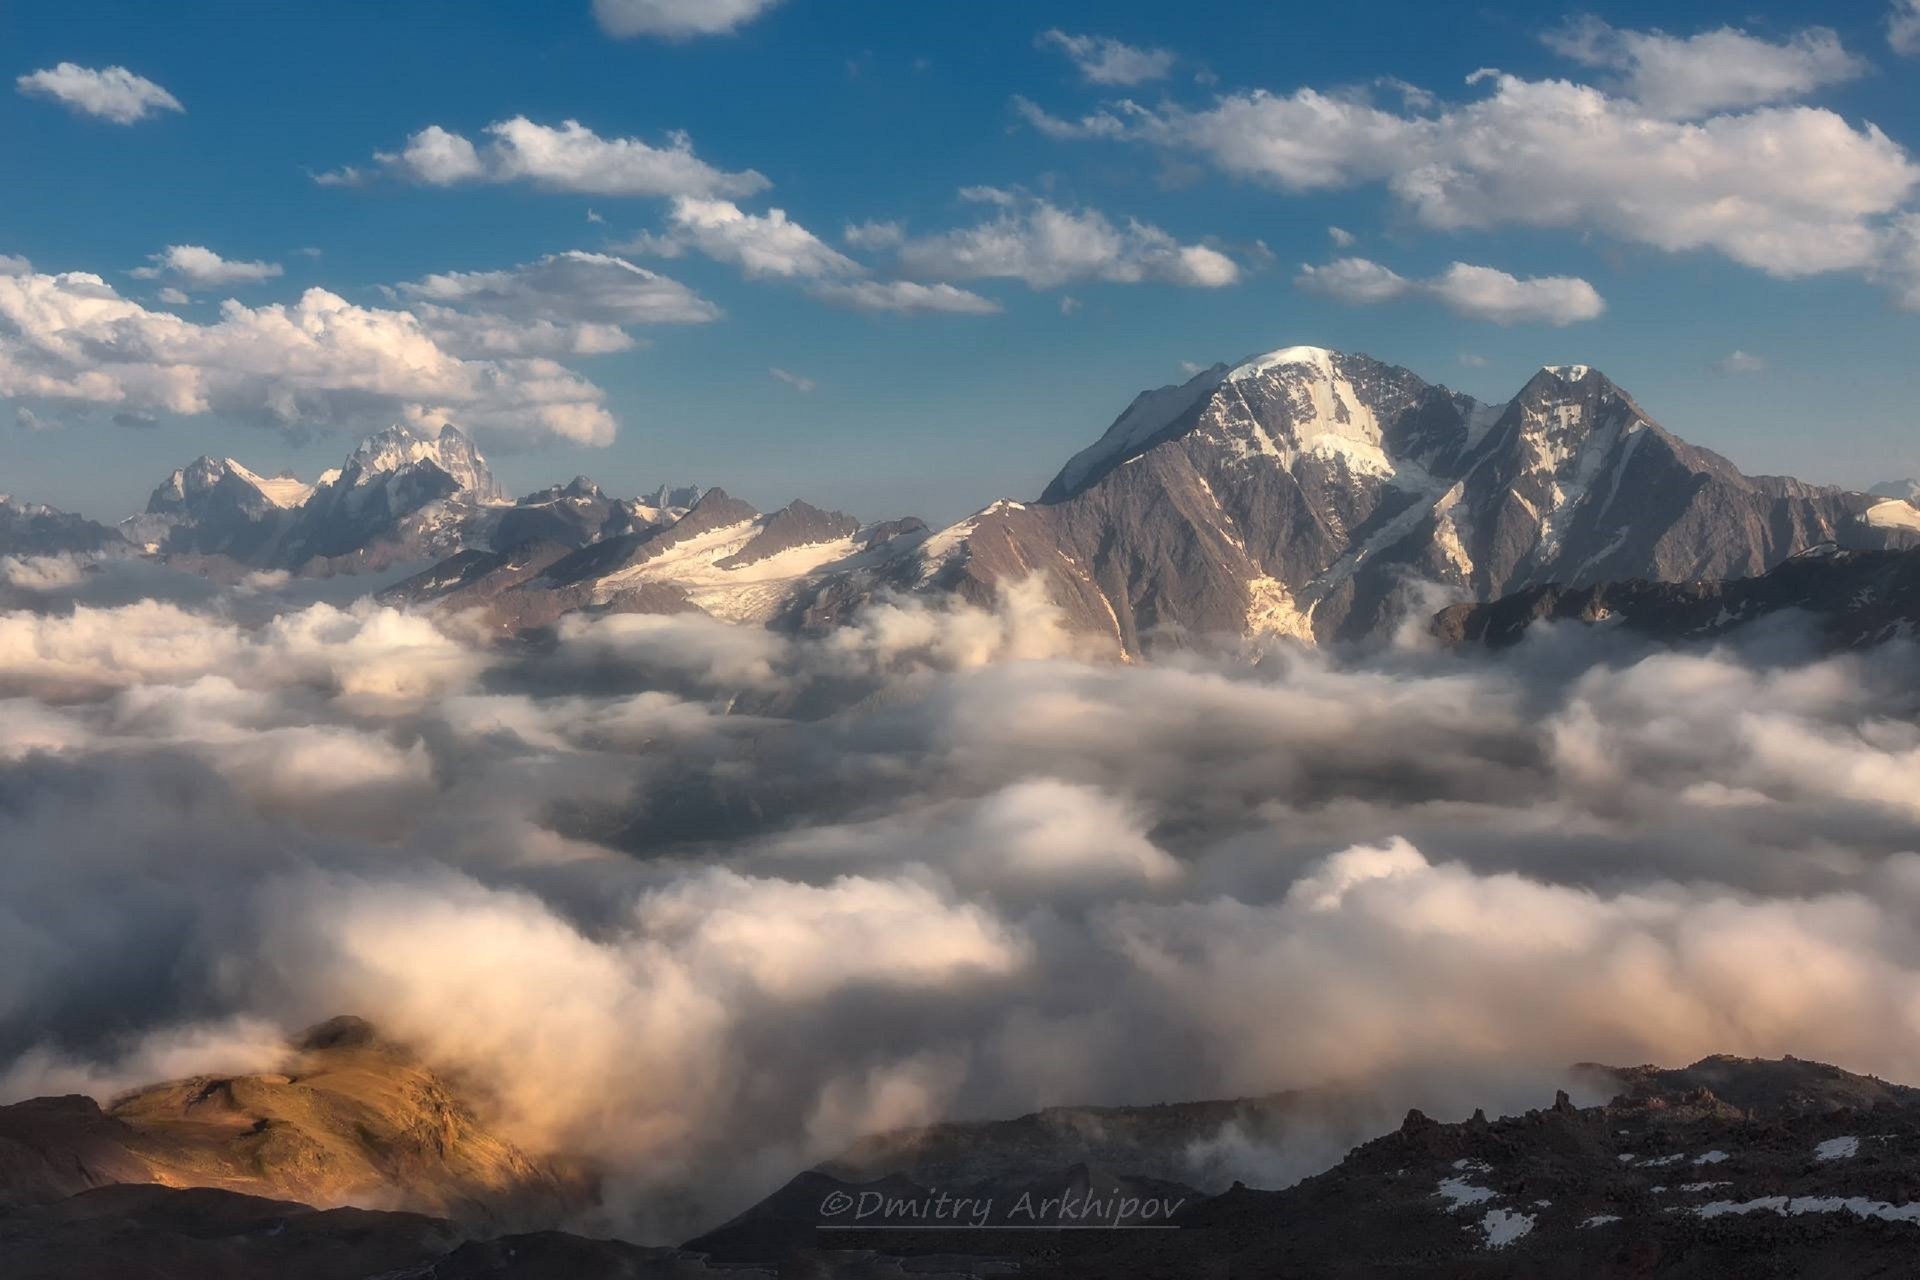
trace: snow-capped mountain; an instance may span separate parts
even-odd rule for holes
[[[1545,367],[1506,405],[1487,405],[1365,356],[1294,346],[1230,366],[1216,365],[1184,384],[1142,394],[1095,445],[1071,459],[1035,504],[1000,501],[931,539],[871,583],[830,585],[808,616],[825,621],[878,587],[958,593],[985,601],[1005,582],[1039,572],[1072,624],[1133,654],[1191,634],[1283,633],[1311,641],[1372,637],[1445,599],[1491,599],[1528,585],[1642,578],[1668,581],[1749,576],[1823,541],[1868,548],[1913,545],[1920,529],[1887,518],[1880,499],[1783,478],[1746,476],[1724,458],[1675,438],[1600,372],[1582,364]]]
[[[658,492],[652,498],[670,500],[700,493],[689,508],[639,507],[664,513],[662,520],[579,545],[551,538],[509,538],[504,520],[495,540],[496,551],[468,550],[389,590],[385,599],[457,610],[479,609],[499,628],[510,632],[544,625],[571,611],[702,612],[729,622],[764,624],[785,620],[798,599],[897,557],[899,547],[916,545],[927,534],[924,523],[911,519],[864,526],[853,517],[797,500],[769,515],[715,488]]]
[[[1877,484],[1867,491],[1873,496],[1898,499],[1920,505],[1920,479],[1909,478]]]
[[[0,494],[0,555],[51,555],[63,553],[91,553],[122,544],[121,536],[113,530],[85,518],[44,505],[18,500],[6,494]]]
[[[232,458],[203,457],[173,473],[154,490],[145,512],[122,525],[127,538],[153,552],[196,559],[212,557],[248,568],[351,570],[451,552],[478,535],[496,509],[510,505],[472,441],[450,425],[429,439],[399,425],[365,438],[340,466],[308,484],[288,474],[266,479]]]

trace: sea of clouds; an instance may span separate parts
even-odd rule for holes
[[[1330,1083],[1366,1092],[1384,1129],[1410,1104],[1444,1115],[1542,1105],[1578,1061],[1680,1064],[1709,1053],[1796,1055],[1920,1082],[1920,654],[1910,645],[1822,656],[1788,625],[1733,646],[1662,651],[1617,634],[1546,631],[1501,656],[1449,654],[1412,641],[1359,654],[1242,645],[1124,666],[1086,657],[1035,590],[1013,590],[993,609],[883,602],[841,632],[801,638],[681,616],[574,617],[541,643],[506,642],[320,585],[264,579],[225,589],[138,568],[17,561],[0,579],[0,1102],[273,1064],[289,1032],[340,1012],[364,1015],[470,1085],[499,1127],[532,1149],[585,1156],[608,1170],[607,1220],[667,1239],[713,1223],[866,1132],[939,1119],[1005,1117],[1048,1105],[1231,1097]],[[1366,1125],[1275,1149],[1211,1139],[1195,1179],[1284,1183],[1333,1161]]]

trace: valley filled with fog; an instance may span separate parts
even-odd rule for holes
[[[1814,1057],[1901,1079],[1920,1078],[1920,692],[1912,643],[1825,654],[1785,615],[1729,644],[1650,648],[1617,630],[1540,628],[1500,655],[1439,650],[1417,625],[1368,648],[1310,650],[1281,639],[1192,647],[1132,665],[1089,654],[1036,587],[1008,586],[995,608],[881,597],[837,631],[805,637],[682,615],[574,615],[541,637],[509,641],[274,574],[225,588],[122,560],[87,570],[56,558],[8,562],[0,662],[0,1101],[271,1067],[290,1032],[338,1013],[366,1016],[469,1090],[493,1125],[531,1151],[581,1158],[605,1174],[599,1222],[658,1239],[710,1225],[864,1134],[941,1119],[1007,1117],[1047,1105],[1215,1099],[1329,1084],[1358,1091],[1365,1117],[1268,1147],[1225,1130],[1192,1148],[1194,1184],[1280,1186],[1317,1171],[1415,1105],[1452,1120],[1475,1107],[1538,1106],[1580,1061],[1679,1063],[1713,1052]]]

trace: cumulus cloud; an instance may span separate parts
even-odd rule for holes
[[[72,111],[124,125],[133,124],[156,112],[184,112],[181,102],[159,85],[118,65],[95,70],[71,62],[65,62],[15,78],[18,91],[24,95],[45,97],[61,103]]]
[[[499,438],[560,438],[586,444],[606,444],[616,432],[599,388],[549,359],[537,358],[464,359],[445,348],[421,318],[408,312],[358,306],[322,288],[308,289],[296,302],[252,308],[228,299],[210,324],[144,308],[89,272],[0,276],[0,394],[63,401],[120,413],[229,414],[293,428],[326,424],[386,425],[398,416],[424,422],[453,421]]]
[[[1620,90],[1654,113],[1675,118],[1695,118],[1719,111],[1798,99],[1824,86],[1856,78],[1868,71],[1868,64],[1845,50],[1835,32],[1825,27],[1808,28],[1779,43],[1762,40],[1736,28],[1724,27],[1683,38],[1656,31],[1617,30],[1597,18],[1587,17],[1570,23],[1542,37],[1549,48],[1580,64],[1620,72]]]
[[[643,235],[625,247],[631,251],[676,256],[690,249],[714,260],[736,267],[749,277],[802,278],[859,274],[862,268],[776,208],[763,215],[748,214],[729,200],[680,197],[673,202],[666,233]]]
[[[827,302],[859,310],[905,314],[992,314],[1001,310],[993,301],[946,283],[870,279],[867,266],[837,251],[778,208],[763,215],[747,213],[728,200],[676,199],[665,232],[642,234],[621,247],[623,251],[675,257],[690,250],[735,267],[749,278],[810,281],[809,294]],[[847,229],[846,240],[855,247],[897,247],[905,238],[898,224],[873,223]]]
[[[778,367],[769,368],[769,376],[803,394],[812,392],[816,386],[814,380]]]
[[[593,13],[603,30],[617,38],[648,36],[676,40],[708,35],[730,34],[776,6],[781,0],[593,0]]]
[[[1352,304],[1370,304],[1417,298],[1435,300],[1457,314],[1498,324],[1539,323],[1562,326],[1599,317],[1605,310],[1604,300],[1590,283],[1575,277],[1559,276],[1520,278],[1494,268],[1455,262],[1442,274],[1423,280],[1409,279],[1371,260],[1349,257],[1320,266],[1306,265],[1294,281],[1299,288]]]
[[[849,224],[844,228],[842,238],[852,248],[864,250],[883,250],[895,248],[905,240],[905,228],[899,221],[871,220],[860,224]]]
[[[609,1215],[677,1239],[722,1219],[869,1129],[1050,1105],[1241,1095],[1339,1080],[1393,1111],[1539,1106],[1576,1060],[1680,1062],[1708,1052],[1802,1055],[1903,1079],[1920,1072],[1911,993],[1920,977],[1920,733],[1910,645],[1824,657],[1782,633],[1746,649],[1647,650],[1622,633],[1542,632],[1498,657],[1401,649],[1362,655],[1267,646],[1132,665],[1088,661],[1041,592],[1019,586],[989,607],[882,600],[827,635],[794,636],[687,615],[573,615],[542,650],[502,645],[393,609],[285,603],[243,623],[228,593],[194,608],[157,602],[0,613],[0,997],[0,1098],[266,1065],[279,1032],[341,1011],[365,1015],[471,1085],[495,1125],[535,1149],[581,1155],[606,1173]],[[1207,1147],[1206,1181],[1312,1171],[1339,1154],[1328,1134],[1260,1146],[1225,1132]]]
[[[1017,104],[1029,122],[1052,138],[1135,141],[1205,158],[1222,172],[1294,192],[1325,191],[1381,183],[1418,223],[1441,231],[1528,225],[1589,230],[1668,251],[1711,250],[1778,277],[1870,269],[1884,254],[1885,222],[1920,184],[1920,169],[1903,148],[1871,123],[1856,128],[1831,110],[1774,105],[1682,122],[1584,84],[1481,72],[1471,82],[1492,84],[1486,97],[1421,112],[1387,110],[1358,98],[1303,88],[1285,96],[1259,91],[1225,95],[1204,110],[1117,103],[1074,121],[1053,116],[1028,101]]]
[[[753,170],[730,172],[717,169],[695,155],[690,137],[683,133],[669,134],[663,147],[632,137],[604,138],[576,120],[566,120],[556,128],[518,116],[486,126],[487,141],[478,146],[462,135],[433,124],[413,134],[399,151],[375,153],[376,171],[400,181],[434,187],[479,182],[501,184],[523,182],[548,191],[609,196],[652,197],[690,196],[713,197],[750,195],[768,187],[768,179]],[[315,175],[321,185],[358,185],[369,180],[373,172],[350,166]]]
[[[1067,34],[1057,28],[1042,33],[1037,42],[1040,46],[1056,48],[1071,60],[1087,82],[1101,85],[1130,86],[1164,78],[1170,73],[1176,59],[1172,52],[1164,49],[1135,47],[1109,37]]]
[[[1886,23],[1886,33],[1889,46],[1894,52],[1906,56],[1920,55],[1920,0],[1894,0],[1888,12]]]
[[[1043,199],[1022,197],[991,219],[975,226],[906,240],[896,249],[897,261],[908,274],[966,279],[1018,278],[1037,290],[1086,281],[1131,284],[1150,282],[1211,289],[1238,283],[1240,267],[1227,255],[1201,244],[1181,244],[1161,228],[1132,219],[1118,226],[1096,209],[1065,209]]]
[[[170,278],[186,289],[215,289],[237,284],[253,284],[280,277],[284,273],[281,264],[259,260],[247,261],[226,259],[205,247],[193,245],[173,245],[149,257],[153,265],[132,270],[130,275],[144,279]]]

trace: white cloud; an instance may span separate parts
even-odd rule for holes
[[[545,190],[581,194],[643,197],[751,195],[769,186],[767,178],[754,171],[726,172],[696,157],[690,138],[683,133],[669,134],[665,145],[658,147],[636,138],[603,138],[579,122],[567,119],[557,129],[518,116],[486,126],[490,141],[479,147],[463,136],[434,124],[413,134],[400,151],[374,154],[381,171],[401,181],[440,187],[470,182],[507,183],[523,181]],[[368,171],[349,166],[313,177],[321,185],[359,186],[369,179]]]
[[[439,344],[461,357],[540,356],[556,359],[605,355],[634,349],[642,344],[619,325],[601,322],[556,320],[549,318],[520,318],[492,312],[471,312],[429,303],[417,303],[412,307]]]
[[[439,342],[465,356],[596,356],[632,349],[637,343],[622,326],[640,324],[700,323],[719,318],[720,310],[685,285],[612,255],[570,250],[504,270],[436,274],[388,289],[389,295],[408,300]]]
[[[161,252],[150,256],[152,266],[135,269],[129,273],[137,278],[152,279],[169,276],[186,289],[204,289],[223,288],[231,285],[258,283],[281,276],[284,270],[278,262],[227,260],[214,251],[195,245],[171,245]]]
[[[910,281],[859,280],[851,282],[818,284],[810,290],[812,295],[825,301],[859,310],[908,314],[944,313],[977,315],[996,314],[1003,308],[990,299],[946,283],[926,284]]]
[[[674,202],[666,232],[641,234],[622,249],[675,256],[690,249],[739,269],[749,277],[816,281],[808,292],[824,301],[861,310],[906,314],[929,313],[989,314],[1001,310],[996,303],[950,284],[868,279],[868,267],[840,253],[777,208],[760,215],[747,213],[730,201],[684,197]],[[898,223],[870,223],[846,228],[846,240],[869,245],[899,245],[904,239]]]
[[[778,367],[771,367],[768,372],[772,378],[787,385],[797,392],[804,394],[812,392],[817,387],[813,379],[798,375]]]
[[[905,229],[899,221],[871,220],[863,223],[846,225],[842,234],[842,240],[853,248],[871,251],[895,248],[905,240]]]
[[[1723,375],[1733,375],[1752,374],[1763,372],[1767,366],[1763,358],[1736,349],[1712,365],[1714,371]]]
[[[1019,105],[1030,121],[1052,137],[1132,140],[1204,156],[1223,172],[1293,191],[1332,190],[1380,182],[1426,227],[1449,230],[1517,225],[1591,230],[1670,251],[1709,249],[1781,278],[1870,267],[1883,250],[1880,220],[1900,207],[1920,181],[1920,169],[1900,146],[1871,124],[1855,128],[1831,110],[1773,106],[1686,123],[1665,119],[1630,100],[1567,81],[1531,81],[1496,73],[1476,73],[1495,87],[1488,97],[1428,114],[1403,114],[1305,88],[1283,97],[1260,91],[1225,96],[1201,112],[1120,103],[1077,121],[1056,119],[1027,102]]]
[[[648,36],[676,40],[700,36],[729,34],[776,6],[781,0],[593,0],[593,13],[604,31],[617,38]]]
[[[1109,37],[1068,34],[1056,28],[1043,33],[1037,40],[1038,45],[1057,48],[1073,61],[1085,80],[1100,85],[1129,86],[1163,78],[1169,74],[1176,59],[1172,51],[1156,48],[1138,48]]]
[[[33,269],[31,262],[23,256],[0,254],[0,276],[10,276],[30,274]]]
[[[184,112],[181,102],[159,85],[118,65],[96,70],[65,61],[51,68],[16,77],[17,89],[23,94],[54,99],[74,111],[124,125],[133,123],[160,111]]]
[[[156,294],[157,300],[163,304],[177,306],[190,304],[192,300],[190,296],[181,289],[171,286],[166,286],[159,289]]]
[[[1182,245],[1160,228],[1131,219],[1119,227],[1095,209],[1068,210],[1041,199],[1026,199],[978,226],[907,240],[897,250],[899,262],[909,275],[961,278],[1018,278],[1037,290],[1086,280],[1125,284],[1152,282],[1209,288],[1237,284],[1240,269],[1230,257],[1203,245]]]
[[[1467,368],[1483,368],[1488,366],[1490,362],[1485,356],[1474,353],[1462,352],[1457,358],[1460,365]]]
[[[713,260],[735,266],[750,277],[805,278],[859,274],[863,268],[775,208],[762,215],[748,214],[729,200],[679,197],[669,213],[669,229],[663,234],[644,234],[623,248],[675,257],[690,247]]]
[[[1887,16],[1887,40],[1893,51],[1904,56],[1920,56],[1920,0],[1894,0]]]
[[[1868,64],[1845,51],[1833,30],[1817,27],[1800,31],[1783,43],[1772,43],[1728,26],[1683,38],[1656,31],[1643,32],[1617,29],[1594,17],[1572,22],[1542,38],[1551,49],[1583,65],[1620,72],[1622,92],[1656,114],[1679,119],[1695,118],[1718,111],[1797,99],[1823,86],[1855,78],[1868,71]]]
[[[1349,248],[1355,243],[1357,238],[1350,232],[1338,226],[1329,226],[1327,230],[1330,239],[1337,248]]]
[[[123,296],[96,274],[76,272],[0,277],[0,394],[70,401],[121,412],[236,415],[290,427],[317,425],[387,425],[397,416],[423,424],[454,421],[497,437],[557,437],[591,445],[610,442],[616,430],[599,388],[547,359],[464,360],[440,345],[426,323],[408,312],[357,306],[322,288],[309,289],[294,303],[251,308],[229,299],[214,323],[198,324],[171,313],[152,311]]]
[[[438,273],[395,287],[398,294],[412,300],[459,306],[516,317],[623,324],[696,323],[717,319],[720,310],[681,283],[613,255],[574,250],[551,255],[505,270]]]
[[[1521,278],[1493,268],[1456,262],[1440,275],[1424,280],[1409,279],[1369,259],[1349,257],[1321,266],[1306,265],[1295,281],[1298,287],[1350,304],[1371,304],[1417,298],[1435,300],[1457,314],[1498,324],[1543,323],[1559,326],[1596,318],[1605,311],[1604,300],[1587,280],[1564,276]]]
[[[433,124],[411,136],[400,153],[376,153],[375,160],[421,184],[442,186],[476,180],[486,175],[486,167],[473,144],[467,138]]]

